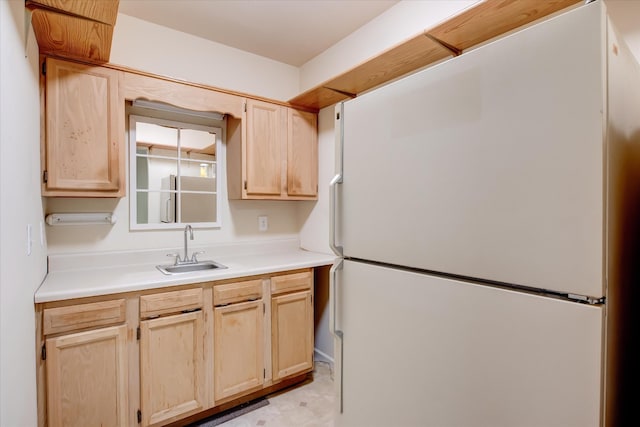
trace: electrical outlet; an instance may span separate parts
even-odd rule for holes
[[[258,216],[258,221],[259,231],[263,232],[268,230],[268,217],[266,216]]]

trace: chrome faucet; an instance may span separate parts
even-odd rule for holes
[[[184,263],[189,262],[188,255],[188,249],[187,232],[191,233],[190,234],[190,240],[194,240],[193,230],[190,224],[185,226],[184,235],[184,256],[182,262]]]
[[[191,264],[198,263],[197,255],[206,253],[203,251],[194,252],[189,260],[188,253],[188,242],[187,238],[188,232],[190,240],[193,240],[194,238],[193,230],[191,225],[186,225],[184,231],[184,255],[181,260],[180,253],[171,253],[166,255],[169,257],[174,257],[175,261],[174,265]]]

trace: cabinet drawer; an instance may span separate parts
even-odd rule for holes
[[[242,282],[232,283],[222,285],[214,286],[213,291],[213,302],[215,306],[225,305],[227,304],[251,300],[256,300],[262,298],[262,280],[259,279]]]
[[[46,335],[92,327],[105,326],[121,323],[125,321],[125,299],[117,299],[119,300],[106,301],[69,306],[45,309],[43,313],[43,333]]]
[[[140,297],[140,317],[145,318],[184,311],[200,309],[203,307],[203,292],[202,288],[190,289],[146,295]]]
[[[271,280],[271,290],[272,294],[277,294],[287,292],[302,290],[311,289],[313,283],[312,280],[312,276],[310,271],[304,272],[272,277]]]

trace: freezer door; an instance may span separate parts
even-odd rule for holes
[[[342,427],[407,426],[470,427],[596,427],[600,425],[601,380],[602,308],[359,263],[345,261],[343,270],[338,272],[337,289],[337,328],[343,332],[342,357],[337,353],[337,385],[342,381],[343,413],[338,415],[336,425]]]
[[[343,126],[344,171],[338,204],[339,240],[346,256],[596,297],[603,296],[603,268],[604,178],[601,1],[577,9],[344,103]]]

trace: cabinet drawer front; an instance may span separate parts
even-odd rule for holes
[[[262,280],[259,279],[242,282],[214,286],[213,291],[213,302],[215,306],[225,305],[227,304],[251,300],[256,300],[262,298]]]
[[[313,282],[310,270],[305,272],[297,273],[273,277],[271,279],[271,288],[272,294],[277,294],[281,293],[309,289],[311,289]]]
[[[196,288],[192,289],[183,290],[140,296],[140,314],[141,318],[145,318],[184,311],[199,309],[203,307],[203,292],[202,288]]]
[[[45,335],[82,329],[92,327],[114,325],[125,321],[125,299],[117,299],[119,300],[108,301],[45,309],[43,315],[43,331]]]

